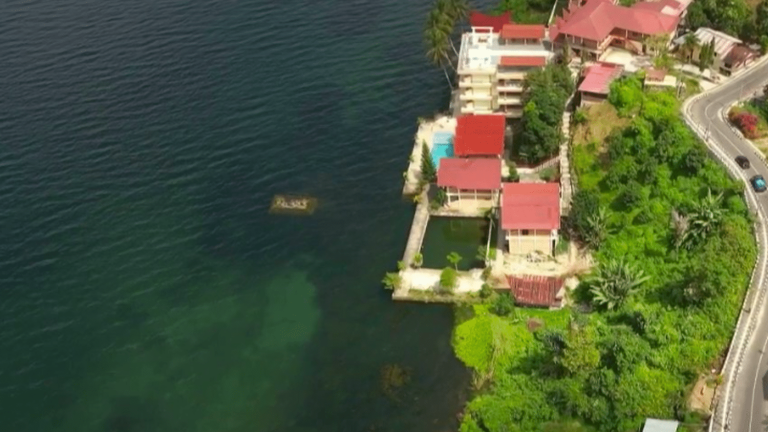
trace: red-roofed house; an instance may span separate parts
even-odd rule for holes
[[[454,155],[458,157],[488,157],[499,158],[502,154],[504,150],[505,120],[505,116],[494,114],[488,115],[468,115],[458,117],[454,141]]]
[[[600,62],[590,66],[585,71],[585,77],[578,87],[578,91],[580,96],[580,106],[590,105],[603,102],[608,96],[611,82],[620,76],[623,71],[623,66],[618,64]]]
[[[562,278],[542,276],[522,275],[524,276],[507,276],[508,281],[511,293],[515,299],[515,303],[527,306],[548,307],[552,308],[561,306],[564,293],[564,281]]]
[[[584,52],[589,60],[597,60],[602,52],[609,46],[617,46],[636,52],[645,52],[647,48],[645,40],[651,36],[664,35],[670,42],[676,34],[679,22],[687,4],[681,2],[666,0],[662,2],[639,2],[630,7],[626,7],[615,4],[612,0],[571,0],[568,7],[549,29],[550,40],[556,48],[566,44],[578,54]]]
[[[500,227],[504,231],[510,253],[524,255],[537,251],[549,254],[554,254],[560,226],[560,192],[558,183],[503,183],[502,187],[501,204],[501,220]]]
[[[483,204],[488,208],[497,206],[499,193],[501,188],[502,164],[501,159],[474,158],[470,159],[460,158],[442,158],[437,173],[437,185],[445,189],[448,207],[455,202],[459,203],[463,201],[474,200],[476,204]]]
[[[508,11],[500,15],[495,16],[484,14],[478,11],[471,11],[469,18],[470,26],[481,29],[487,29],[484,31],[489,32],[496,33],[500,32],[503,26],[512,22],[512,17],[511,12]]]

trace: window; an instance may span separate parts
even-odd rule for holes
[[[521,231],[521,235],[525,236],[529,235],[529,230],[525,229]]]

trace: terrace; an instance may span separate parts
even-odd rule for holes
[[[459,56],[458,74],[466,74],[477,72],[493,73],[503,57],[541,57],[547,60],[553,55],[547,48],[545,42],[541,41],[534,42],[530,39],[514,40],[502,39],[499,34],[491,33],[492,28],[473,27],[471,31],[463,34]]]

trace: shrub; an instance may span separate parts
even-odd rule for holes
[[[383,285],[388,289],[392,290],[399,289],[402,284],[402,279],[399,273],[390,272],[385,274],[385,276],[382,281]]]
[[[499,316],[506,316],[514,311],[514,300],[511,295],[507,294],[503,294],[496,297],[490,307],[490,311],[495,314]]]
[[[513,161],[507,161],[506,163],[508,167],[509,171],[509,173],[506,180],[509,182],[518,182],[520,178],[519,174],[517,170],[516,165]]]
[[[447,290],[451,292],[456,288],[458,280],[458,273],[455,269],[450,267],[447,267],[442,270],[440,277],[440,285]]]
[[[574,125],[578,125],[583,124],[587,122],[587,116],[585,110],[582,108],[580,108],[575,111],[573,118]]]
[[[552,182],[556,177],[557,173],[555,168],[553,167],[547,167],[540,172],[539,175],[540,178],[548,182]]]
[[[484,299],[491,297],[494,293],[494,291],[489,284],[485,283],[484,283],[481,288],[480,292],[479,293],[480,297]]]
[[[754,114],[746,112],[741,112],[732,116],[731,120],[741,131],[745,136],[750,139],[758,137],[757,131],[758,117]]]

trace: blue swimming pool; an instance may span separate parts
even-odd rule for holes
[[[431,156],[434,163],[435,167],[439,167],[439,160],[446,157],[454,157],[453,140],[454,133],[441,131],[433,133],[433,148],[432,146]]]

